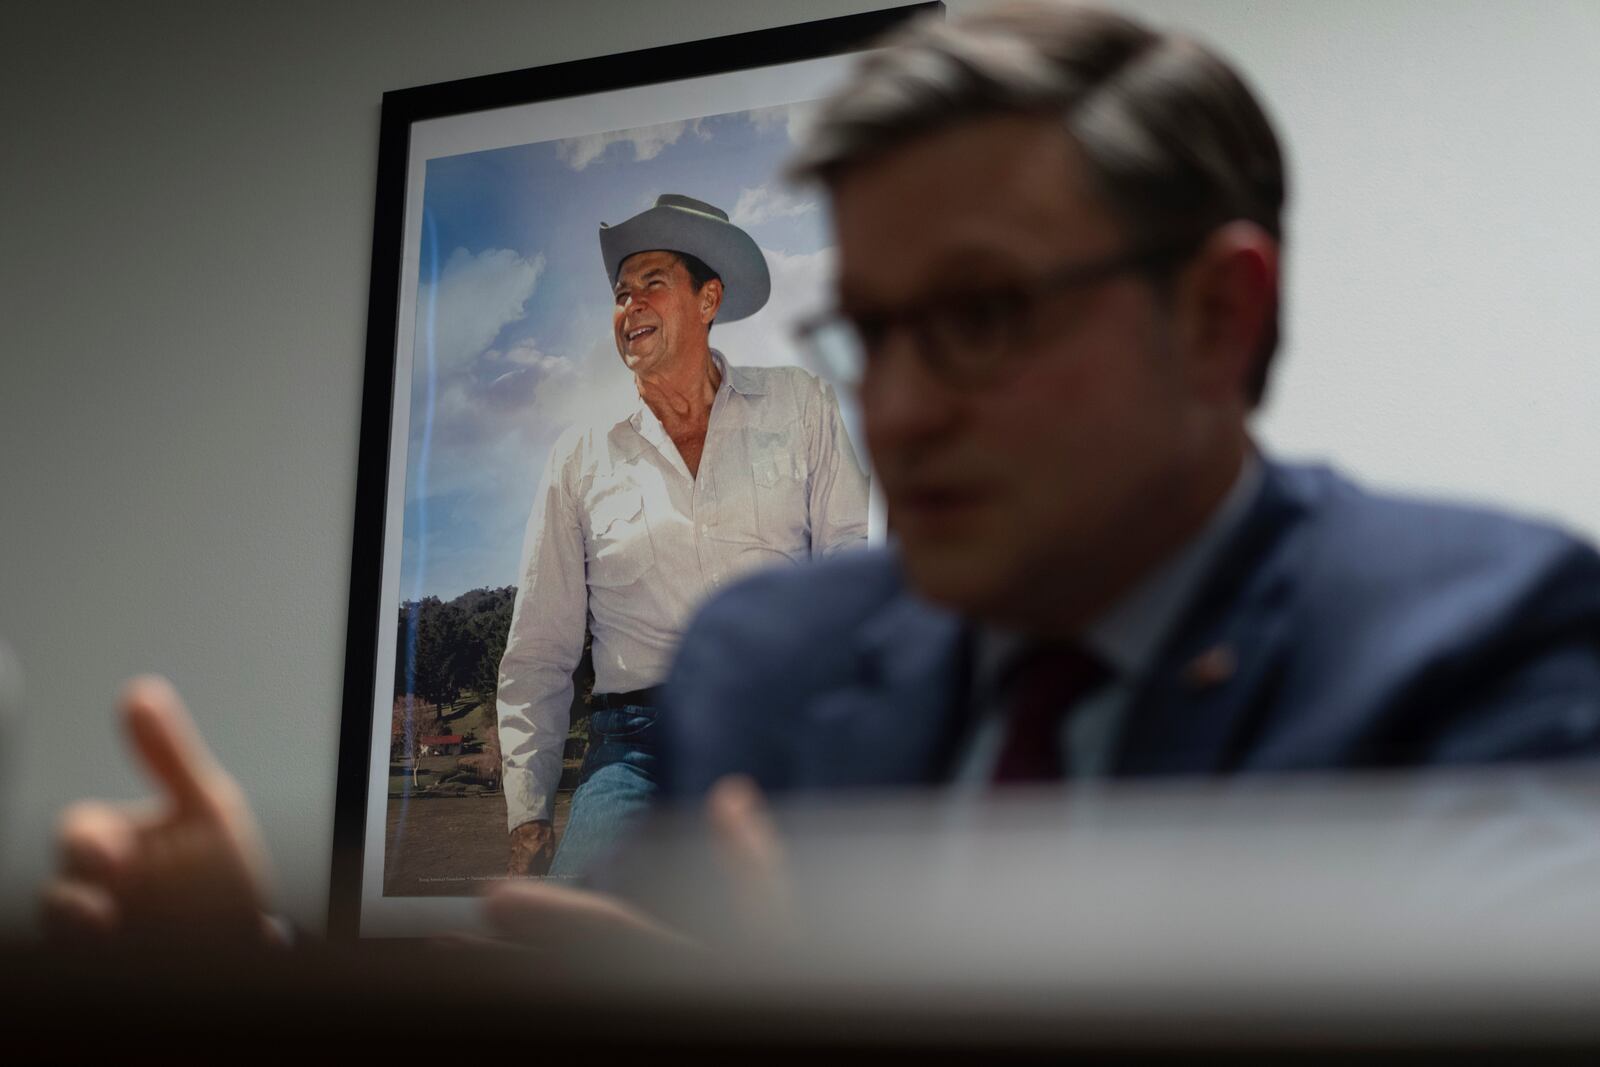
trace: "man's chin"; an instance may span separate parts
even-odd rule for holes
[[[639,342],[619,344],[619,353],[625,365],[631,370],[636,370],[649,364],[657,352],[658,345],[654,342],[654,338],[647,338]]]
[[[953,540],[934,545],[909,545],[902,542],[900,548],[902,566],[908,585],[923,599],[973,617],[985,618],[993,614],[999,605],[1003,605],[1014,584],[1008,568],[997,568],[989,561],[998,557],[968,542]]]

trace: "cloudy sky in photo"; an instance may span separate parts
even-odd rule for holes
[[[611,296],[596,237],[601,222],[615,224],[648,207],[663,192],[684,193],[722,208],[755,239],[767,257],[773,280],[772,299],[760,313],[742,322],[715,325],[711,343],[737,365],[776,365],[802,362],[791,340],[792,322],[826,303],[832,258],[824,203],[816,190],[792,188],[778,175],[810,108],[804,103],[433,159],[427,164],[417,297],[400,594],[404,600],[431,595],[449,599],[473,587],[513,585],[529,507],[553,442],[575,422],[625,415],[638,398],[611,340]]]

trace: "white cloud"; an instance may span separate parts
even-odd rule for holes
[[[610,145],[620,143],[630,144],[633,149],[633,159],[638,162],[653,159],[667,147],[677,142],[687,133],[706,140],[710,134],[702,130],[700,120],[696,119],[625,130],[609,131],[566,139],[557,144],[557,156],[575,171],[582,171],[602,156]]]
[[[817,211],[817,204],[814,199],[802,199],[779,187],[769,183],[752,188],[743,188],[730,215],[730,222],[745,227],[753,227],[776,218],[790,218]]]
[[[546,353],[531,339],[525,338],[515,343],[504,351],[492,350],[485,353],[485,359],[490,362],[503,362],[524,367],[530,367],[548,370],[570,367],[570,361],[562,357]]]
[[[749,110],[745,114],[758,131],[765,132],[782,125],[791,144],[799,144],[804,140],[815,121],[820,101],[804,101]]]
[[[546,266],[543,254],[527,259],[508,249],[494,249],[472,254],[460,248],[449,257],[436,284],[419,289],[412,429],[413,445],[425,432],[432,441],[428,485],[413,488],[431,494],[494,489],[496,464],[487,455],[502,448],[518,449],[544,436],[537,425],[530,425],[525,413],[548,396],[567,390],[577,377],[573,361],[544,350],[530,337],[500,348],[492,347],[497,336],[508,326],[525,318],[525,303],[531,297]],[[429,374],[427,325],[429,300],[434,302],[433,364]]]
[[[772,280],[772,289],[768,304],[750,319],[714,326],[711,337],[712,344],[726,355],[731,363],[763,366],[805,364],[793,337],[794,327],[802,320],[831,305],[834,298],[834,248],[828,247],[812,253],[790,254],[764,249]]]
[[[510,249],[490,249],[474,254],[460,247],[450,255],[437,282],[419,287],[416,340],[419,358],[427,358],[429,307],[433,312],[433,357],[440,371],[460,366],[483,353],[505,326],[524,317],[524,303],[532,295],[546,266],[542,253],[528,260]]]
[[[565,389],[577,375],[572,360],[540,352],[531,342],[523,342],[493,360],[486,358],[472,392],[475,400],[481,401],[485,412],[503,411],[520,418],[524,410],[552,392]]]
[[[756,129],[764,132],[787,122],[788,105],[777,105],[761,108],[748,109],[744,114]]]
[[[631,380],[610,343],[607,318],[596,320],[595,343],[573,353],[551,353],[530,337],[499,349],[489,349],[461,365],[438,374],[431,399],[420,393],[413,399],[431,408],[431,464],[427,493],[469,492],[491,500],[525,500],[552,442],[564,428],[617,407],[618,387],[628,388]],[[421,422],[413,418],[412,436],[416,440],[423,431]],[[419,378],[416,388],[426,390],[426,382]]]

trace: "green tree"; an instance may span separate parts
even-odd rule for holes
[[[466,692],[492,697],[497,687],[499,662],[504,652],[516,592],[514,587],[473,589],[447,603],[434,596],[402,604],[397,617],[395,684],[396,700],[408,695],[437,706],[441,724],[445,708]]]
[[[504,652],[510,625],[515,590],[507,588],[496,592],[506,595],[483,601],[468,623],[468,628],[476,645],[470,676],[464,687],[486,696],[493,696],[498,686],[499,664]]]
[[[438,706],[442,712],[447,704],[453,703],[460,691],[469,639],[465,623],[465,613],[453,604],[443,604],[436,598],[427,598],[422,602],[418,620],[414,684],[415,692],[425,700]]]

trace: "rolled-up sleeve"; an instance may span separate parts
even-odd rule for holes
[[[812,556],[817,559],[845,549],[865,545],[867,537],[867,480],[851,442],[832,387],[818,379],[804,415],[810,428],[811,468],[812,473],[808,500]]]
[[[572,674],[582,654],[587,609],[584,540],[578,512],[571,447],[556,446],[530,512],[519,572],[519,584],[505,650],[499,666],[497,708],[508,830],[530,821],[551,818],[553,799],[560,780],[572,698]]]

